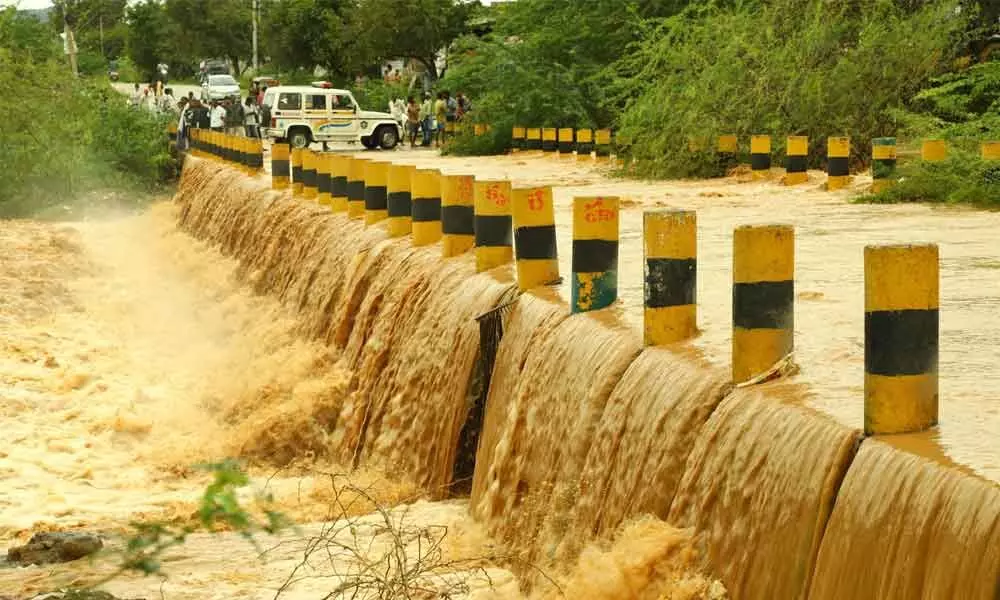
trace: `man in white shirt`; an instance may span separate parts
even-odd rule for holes
[[[213,131],[221,132],[224,131],[225,124],[226,110],[218,101],[213,102],[213,106],[210,112],[210,126]]]

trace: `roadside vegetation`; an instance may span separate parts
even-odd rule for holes
[[[168,152],[165,122],[148,112],[129,110],[124,97],[113,91],[105,78],[76,80],[69,74],[61,48],[48,28],[33,17],[7,8],[0,10],[0,87],[4,92],[0,97],[0,160],[4,173],[0,193],[0,217],[46,216],[56,218],[68,216],[78,209],[113,196],[115,205],[141,203],[172,175],[173,165]]]

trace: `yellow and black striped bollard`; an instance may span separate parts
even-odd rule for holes
[[[178,132],[178,128],[176,123],[173,122],[169,123],[167,128],[168,138],[168,151],[173,155],[176,151],[177,140]]]
[[[741,226],[734,231],[733,256],[733,310],[732,373],[734,383],[744,383],[768,372],[793,351],[794,334],[794,229],[787,225]]]
[[[576,197],[573,203],[572,275],[571,284],[571,308],[573,313],[586,312],[609,307],[617,298],[618,247],[619,243],[619,199],[615,197]]]
[[[873,138],[872,157],[872,192],[878,193],[887,189],[895,183],[894,176],[897,162],[896,137]]]
[[[263,142],[259,139],[252,140],[253,162],[253,170],[256,175],[264,172],[264,153]]]
[[[475,244],[474,211],[474,177],[470,175],[441,175],[441,209],[442,243],[442,257],[446,258],[460,255],[472,249]]]
[[[412,165],[388,165],[387,178],[387,205],[388,229],[391,237],[402,237],[410,234],[412,230],[412,210],[411,187],[412,172],[416,169]]]
[[[293,196],[298,196],[302,194],[303,190],[302,149],[298,148],[293,148],[291,152],[292,188]]]
[[[593,151],[594,151],[593,132],[591,129],[580,129],[576,131],[576,155],[578,160],[591,160]]]
[[[318,204],[329,207],[332,206],[332,155],[323,153],[317,153],[316,158],[317,199]]]
[[[388,218],[387,201],[387,185],[388,163],[371,160],[366,162],[365,171],[365,220],[366,226],[373,225]]]
[[[483,272],[513,261],[512,215],[511,204],[511,182],[504,180],[475,180],[474,185],[474,217],[475,249],[477,272]]]
[[[541,142],[542,130],[539,128],[528,128],[526,131],[526,149],[532,151],[540,151],[542,147]]]
[[[348,179],[351,161],[350,157],[337,155],[331,155],[331,205],[334,212],[348,212]]]
[[[788,136],[786,143],[786,174],[783,179],[784,185],[796,185],[808,182],[808,174],[807,170],[808,162],[808,136]]]
[[[921,150],[921,160],[927,162],[940,162],[947,159],[947,146],[945,140],[939,139],[930,139],[922,141]]]
[[[568,157],[572,155],[574,148],[574,132],[573,128],[560,128],[558,131],[558,142],[557,146],[559,155],[562,157]]]
[[[526,149],[526,127],[514,126],[512,129],[512,151],[517,152]]]
[[[350,162],[350,167],[347,184],[348,190],[348,214],[349,218],[362,218],[365,213],[365,172],[368,159],[356,157],[351,157]]]
[[[986,141],[981,144],[981,159],[990,161],[995,160],[1000,160],[1000,141]]]
[[[595,156],[597,161],[605,161],[610,159],[612,146],[612,133],[610,129],[600,129],[595,132]]]
[[[832,191],[842,189],[849,185],[850,181],[849,163],[850,155],[850,137],[828,137],[827,164],[827,190]]]
[[[544,285],[555,283],[559,280],[559,273],[552,188],[548,186],[526,188],[516,188],[512,190],[513,216],[517,277],[519,287],[522,291]]]
[[[696,212],[688,210],[662,209],[644,212],[645,281],[644,336],[645,345],[663,345],[691,338],[697,333],[697,306],[696,302],[697,264],[697,227]]]
[[[440,171],[431,169],[415,169],[411,175],[412,217],[412,233],[414,246],[422,246],[437,243],[442,237],[441,215],[441,192]]]
[[[302,155],[303,191],[303,197],[307,199],[314,199],[318,196],[317,181],[317,154],[310,149],[304,149]]]
[[[473,132],[474,136],[478,137],[484,135],[486,132],[486,124],[476,123],[473,127]]]
[[[716,147],[718,166],[721,170],[723,175],[731,168],[737,164],[738,142],[737,136],[732,134],[727,134],[718,136]]]
[[[250,175],[254,175],[252,140],[244,137],[245,138],[237,138],[241,154],[241,162],[244,172]]]
[[[768,135],[755,135],[751,137],[750,152],[750,157],[752,176],[753,180],[761,180],[770,178],[770,170],[772,165],[771,156],[771,137]]]
[[[934,244],[921,245],[878,245],[865,247],[865,385],[864,426],[866,434],[889,434],[921,431],[938,423],[939,274],[938,248]]]
[[[555,153],[558,149],[558,133],[556,128],[542,128],[542,137],[541,148],[544,153]]]

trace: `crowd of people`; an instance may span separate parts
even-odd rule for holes
[[[418,103],[413,95],[408,97],[404,104],[401,98],[391,101],[389,106],[390,112],[399,123],[404,124],[411,148],[416,146],[417,138],[421,140],[420,147],[443,146],[447,124],[461,122],[472,109],[471,101],[460,91],[454,98],[448,90],[437,93],[436,100],[430,92],[425,92],[422,103]]]

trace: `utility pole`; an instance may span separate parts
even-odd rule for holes
[[[104,42],[103,29],[103,14],[99,14],[99,29],[100,41],[101,53],[102,59],[106,58]]]
[[[77,49],[74,37],[73,28],[76,21],[76,16],[63,4],[64,20],[64,49],[69,58],[70,67],[74,77],[78,77],[77,56]]]
[[[259,9],[259,0],[252,0],[252,63],[254,74],[257,75],[259,66],[258,53],[258,43]]]

